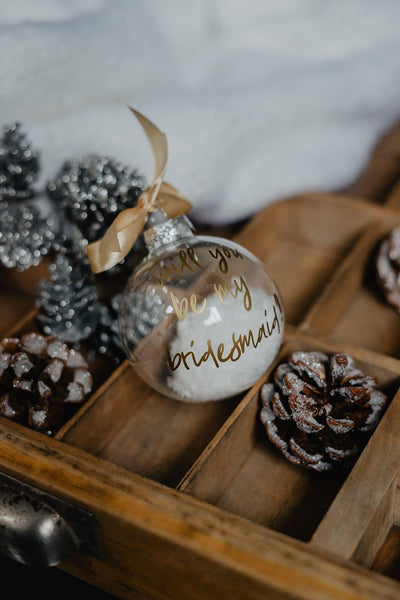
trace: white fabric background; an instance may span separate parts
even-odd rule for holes
[[[377,136],[400,115],[400,2],[396,0],[215,0],[206,1],[160,0],[0,0],[0,121],[21,120],[44,158],[41,184],[54,175],[64,159],[90,152],[110,154],[148,174],[152,171],[150,153],[141,130],[125,106],[130,103],[155,122],[168,134],[170,155],[167,178],[195,203],[195,216],[208,222],[222,223],[242,218],[281,196],[311,188],[337,188],[352,180],[363,164]]]

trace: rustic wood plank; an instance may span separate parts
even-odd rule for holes
[[[397,527],[393,527],[390,531],[384,543],[380,549],[371,568],[375,571],[386,575],[397,580],[400,580],[400,529]]]
[[[33,302],[39,291],[39,282],[43,279],[47,279],[49,275],[48,272],[48,266],[51,260],[51,257],[45,256],[38,265],[30,268],[24,271],[20,271],[15,268],[7,268],[0,265],[0,280],[3,286],[9,290],[18,293],[30,296],[31,302]]]
[[[289,322],[297,325],[303,316],[365,227],[379,212],[378,207],[355,199],[319,193],[311,193],[270,205],[251,220],[248,225],[234,239],[255,254],[265,265],[276,281],[284,299],[286,315]]]
[[[52,440],[8,422],[0,421],[0,469],[93,511],[99,521],[104,556],[102,561],[82,556],[63,564],[63,568],[122,597],[198,600],[208,597],[280,600],[284,598],[313,599],[399,598],[400,585],[368,572],[330,553],[303,544],[270,528],[307,540],[325,514],[316,535],[329,523],[348,481],[335,499],[340,480],[313,477],[289,464],[272,448],[267,448],[258,421],[257,385],[231,414],[220,405],[188,413],[188,405],[170,403],[142,386],[126,363],[119,368],[57,436],[68,441]],[[374,220],[396,221],[389,210],[352,199],[322,194],[311,194],[268,207],[235,238],[261,257],[277,280],[287,300],[288,319],[297,324],[342,262],[345,286],[343,294],[337,281],[331,288],[336,304],[336,313],[322,303],[313,315],[321,321],[317,331],[331,335],[336,315],[352,310],[355,286],[349,275],[360,276],[360,269],[350,272],[354,261],[345,257],[361,236],[356,261],[359,266],[373,238],[365,242],[364,231]],[[392,534],[391,523],[398,523],[399,508],[395,496],[395,477],[390,481],[384,469],[384,482],[378,482],[379,492],[372,496],[373,508],[355,525],[348,546],[352,545],[351,559],[368,566]],[[395,387],[400,373],[399,360],[361,349],[357,343],[340,344],[288,327],[287,335],[293,343],[353,353],[365,369],[370,366],[386,387]],[[221,428],[183,480],[178,493],[126,471],[131,469],[174,485],[222,424]],[[378,323],[374,335],[395,340],[396,326],[386,319]],[[31,325],[26,316],[16,328],[25,332]],[[108,460],[101,460],[73,447],[72,443]],[[190,496],[191,492],[219,506],[214,507]],[[372,460],[372,484],[378,471]],[[364,477],[364,492],[369,478],[368,470]],[[137,391],[133,400],[125,390]]]
[[[385,202],[388,195],[399,176],[400,152],[400,120],[389,128],[380,138],[373,149],[367,163],[359,175],[353,183],[346,187],[344,191],[346,194],[355,195],[377,202]]]
[[[16,324],[23,318],[28,318],[28,312],[30,314],[32,304],[32,300],[29,296],[11,291],[6,289],[0,289],[0,337],[2,338],[8,336],[15,328]]]
[[[56,436],[68,443],[125,468],[174,487],[237,405],[238,399],[230,399],[222,401],[202,403],[185,403],[163,396],[143,382],[127,361],[83,408],[70,423]]]
[[[397,491],[397,474],[378,505],[376,510],[362,536],[351,559],[359,564],[370,568],[374,562],[376,557],[394,524],[394,513],[395,499]]]
[[[396,599],[400,591],[400,585],[383,577],[343,563],[284,536],[209,506],[185,494],[181,494],[90,456],[78,450],[33,432],[28,439],[23,428],[11,423],[7,426],[0,424],[0,469],[20,479],[82,506],[93,512],[99,521],[103,560],[83,556],[62,564],[66,570],[124,598],[149,597],[182,600],[201,600],[205,597],[240,598],[251,600],[272,599],[325,600]]]
[[[394,356],[400,356],[400,320],[397,313],[385,300],[376,282],[374,263],[374,252],[381,239],[400,222],[400,215],[389,211],[381,212],[381,219],[373,222],[365,231],[348,256],[343,262],[303,321],[302,327],[342,342],[348,342]]]
[[[322,475],[309,472],[291,464],[270,444],[259,421],[260,406],[258,396],[263,379],[247,395],[215,437],[180,484],[179,489],[231,512],[303,540],[309,539],[330,505],[343,482],[344,477],[336,473]],[[302,332],[295,333],[292,329],[290,333],[290,343],[286,344],[276,362],[293,350],[322,350],[328,352],[341,351],[351,353],[364,371],[378,377],[383,388],[390,392],[397,387],[400,380],[400,361],[365,351],[364,349],[345,346]]]
[[[398,179],[392,189],[384,205],[393,210],[398,210],[400,207],[400,179]]]
[[[398,433],[398,424],[400,417],[400,392],[398,392],[389,407],[378,427],[312,538],[313,544],[347,558],[351,558],[368,565],[372,563],[379,548],[393,523],[394,503],[393,488],[396,484],[400,454],[400,437]]]

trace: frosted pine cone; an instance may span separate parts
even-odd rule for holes
[[[28,425],[32,428],[50,433],[62,425],[68,415],[68,406],[81,404],[92,387],[92,378],[88,370],[88,365],[80,353],[70,348],[62,341],[35,333],[30,333],[19,338],[8,338],[0,342],[0,415]]]
[[[379,248],[376,260],[376,269],[378,282],[388,303],[392,305],[400,313],[400,225],[390,232],[390,234],[384,238]]]
[[[318,471],[330,470],[336,463],[350,463],[360,453],[368,438],[380,420],[386,401],[386,396],[376,388],[377,382],[376,378],[366,375],[359,369],[355,367],[352,357],[342,353],[335,354],[330,357],[320,352],[294,352],[289,357],[287,363],[281,363],[276,369],[273,376],[273,383],[265,383],[261,390],[262,408],[260,416],[271,441],[284,455],[290,462]]]

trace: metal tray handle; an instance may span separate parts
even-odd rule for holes
[[[27,565],[46,566],[53,566],[77,552],[81,552],[99,557],[99,550],[96,519],[90,512],[75,506],[4,474],[0,473],[0,553],[19,562]]]

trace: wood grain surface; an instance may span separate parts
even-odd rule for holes
[[[317,475],[290,464],[270,445],[259,421],[259,388],[269,371],[244,397],[204,404],[185,404],[163,397],[140,380],[127,362],[114,370],[99,362],[95,393],[52,439],[0,418],[0,469],[93,512],[98,521],[102,552],[101,560],[82,555],[65,562],[61,568],[122,598],[179,600],[228,599],[367,600],[400,598],[400,587],[395,570],[400,560],[400,509],[397,477],[400,454],[399,418],[400,346],[399,318],[383,301],[370,276],[371,257],[378,240],[400,221],[395,202],[396,186],[391,182],[391,208],[374,205],[354,197],[312,193],[271,205],[241,229],[235,239],[256,254],[269,270],[282,290],[288,322],[285,343],[277,360],[296,349],[349,352],[364,371],[377,377],[392,403],[351,473]],[[0,316],[0,325],[5,333],[21,333],[35,327],[30,301],[9,287],[3,296],[12,307]]]

